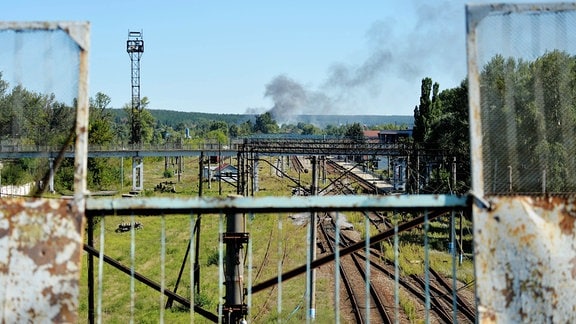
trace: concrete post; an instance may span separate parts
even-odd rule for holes
[[[143,170],[143,159],[140,157],[133,157],[132,162],[132,190],[138,192],[143,190],[144,175]]]

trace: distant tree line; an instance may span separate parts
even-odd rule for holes
[[[326,135],[355,138],[362,137],[363,126],[358,123],[342,125],[329,125],[322,129],[310,123],[303,123],[278,125],[269,112],[254,116],[209,114],[160,111],[160,118],[156,118],[149,108],[150,102],[147,97],[142,97],[141,102],[142,111],[138,115],[140,119],[142,144],[190,143],[209,140],[224,144],[233,138],[258,134],[283,134]],[[0,144],[4,150],[12,146],[33,146],[37,149],[62,147],[73,134],[75,122],[75,102],[68,105],[57,101],[53,94],[43,94],[27,90],[21,84],[11,87],[2,77],[0,72]],[[128,144],[131,136],[131,108],[128,103],[121,109],[110,109],[111,98],[100,92],[89,100],[89,144],[104,146]],[[1,174],[3,185],[12,184],[21,184],[42,179],[49,169],[49,159],[17,159],[5,162]],[[105,189],[116,183],[121,176],[121,166],[105,158],[88,158],[88,187],[92,190]],[[60,191],[72,190],[74,175],[74,164],[72,159],[64,159],[55,175],[55,185]],[[377,125],[372,129],[406,129],[409,125]]]

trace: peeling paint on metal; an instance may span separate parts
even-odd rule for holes
[[[419,207],[431,209],[438,208],[467,208],[469,198],[465,196],[447,195],[422,195],[412,196],[408,195],[386,196],[355,195],[346,197],[346,199],[336,196],[279,197],[261,197],[257,198],[247,197],[222,199],[218,198],[211,199],[189,198],[139,198],[125,199],[105,198],[87,198],[86,203],[86,213],[92,215],[100,215],[104,212],[110,212],[118,215],[140,213],[144,215],[179,213],[187,214],[192,210],[199,213],[219,212],[226,209],[231,209],[235,212],[243,211],[257,213],[272,210],[276,212],[283,211],[295,212],[300,211],[304,212],[325,210],[329,211],[350,210],[360,210],[371,209],[375,210],[390,209],[414,209]]]
[[[473,189],[474,194],[490,202],[489,206],[473,205],[475,269],[478,310],[478,322],[483,323],[576,323],[576,300],[573,296],[576,289],[576,235],[575,231],[576,213],[576,196],[526,195],[484,197],[484,191],[493,190],[485,187],[488,179],[483,173],[492,153],[490,146],[482,146],[483,136],[489,132],[487,125],[482,125],[483,112],[481,108],[487,102],[481,102],[479,54],[494,50],[505,57],[511,54],[504,48],[494,48],[492,41],[499,34],[507,32],[505,28],[499,29],[499,24],[492,22],[483,35],[478,34],[477,28],[485,17],[502,16],[503,25],[508,24],[513,25],[510,17],[520,13],[534,17],[576,10],[576,3],[501,4],[472,4],[466,6],[468,71]],[[525,44],[523,37],[517,43],[507,42],[506,46],[523,54],[530,45],[528,30]],[[548,21],[534,19],[533,31],[543,30]],[[571,133],[563,135],[572,138]],[[547,191],[544,184],[542,191]]]
[[[64,322],[71,323],[76,322],[78,299],[78,287],[82,246],[83,215],[78,213],[78,209],[71,205],[71,201],[40,199],[34,200],[12,199],[3,199],[0,206],[0,283],[3,288],[0,298],[1,321],[6,323],[23,322]]]
[[[62,30],[77,44],[79,53],[79,63],[76,128],[75,189],[74,200],[22,199],[0,199],[0,323],[76,323],[77,319],[81,255],[82,251],[86,189],[88,126],[88,62],[90,27],[89,22],[12,22],[0,21],[0,30],[27,31],[35,31]]]
[[[491,198],[491,210],[474,210],[474,226],[475,260],[479,317],[481,323],[499,322],[547,322],[551,317],[556,322],[576,322],[576,301],[573,297],[576,286],[574,279],[576,275],[576,234],[573,230],[573,216],[566,211],[574,209],[574,202],[572,198],[553,197],[512,196]]]

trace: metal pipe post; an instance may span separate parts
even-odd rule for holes
[[[316,260],[316,250],[317,228],[317,213],[312,211],[311,215],[310,226],[311,226],[310,235],[310,264]],[[309,286],[310,297],[309,302],[309,315],[310,319],[315,319],[316,315],[316,307],[315,309],[316,301],[315,295],[316,287],[316,270],[311,268],[311,272]],[[317,157],[313,156],[311,161],[312,167],[312,182],[310,190],[311,195],[318,195],[318,174],[317,170],[318,164]]]
[[[226,247],[226,252],[225,284],[226,288],[225,303],[223,310],[223,323],[239,323],[247,313],[247,306],[244,302],[244,285],[243,281],[244,273],[244,263],[243,244],[248,242],[248,234],[244,232],[244,227],[243,214],[226,214],[226,232],[222,234],[222,238]]]

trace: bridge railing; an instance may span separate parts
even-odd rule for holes
[[[376,310],[380,306],[390,319],[399,321],[428,319],[452,322],[473,322],[475,317],[470,237],[458,240],[457,223],[469,229],[470,198],[450,195],[432,195],[410,196],[241,197],[200,199],[154,198],[112,199],[88,199],[86,207],[89,223],[84,264],[88,285],[82,287],[80,317],[99,322],[132,321],[227,321],[235,323],[242,319],[252,322],[316,320],[334,322],[366,321],[381,322],[382,318]],[[322,237],[321,228],[341,246],[336,250]],[[353,310],[347,300],[354,296],[358,308]],[[363,280],[350,274],[353,270],[362,273]],[[354,270],[352,259],[360,265]]]

